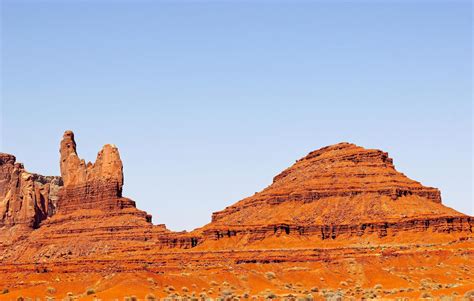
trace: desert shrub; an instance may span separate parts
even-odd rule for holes
[[[189,289],[186,287],[182,287],[181,291],[182,290],[184,292],[189,292]]]
[[[423,298],[432,298],[433,297],[432,294],[428,293],[429,292],[425,292],[423,293],[422,293],[420,297]]]
[[[86,291],[87,296],[88,295],[92,295],[96,293],[95,289],[91,288],[88,288]]]
[[[147,277],[147,281],[152,285],[155,285],[156,284],[154,279],[150,277],[148,279]]]
[[[276,294],[271,291],[272,290],[267,289],[264,294],[265,299],[275,299],[277,298]]]
[[[8,288],[4,288],[3,290],[2,288],[1,294],[5,294],[9,293],[9,289]]]
[[[46,292],[49,294],[54,294],[56,293],[56,289],[53,287],[47,287]]]
[[[323,297],[327,300],[333,298],[335,293],[331,290],[326,290],[328,291],[323,291]]]
[[[242,298],[247,299],[250,297],[250,293],[249,292],[245,292],[242,294]]]
[[[382,289],[383,286],[380,284],[376,284],[374,287],[374,289],[378,290]]]
[[[276,274],[273,272],[266,272],[265,274],[265,278],[269,279],[267,280],[272,280],[276,278]]]
[[[18,296],[20,297],[17,297],[17,301],[24,301],[24,298],[22,296]]]
[[[284,295],[282,299],[284,301],[295,301],[296,299],[296,297],[295,296],[291,294],[286,294],[288,295]]]
[[[367,299],[373,299],[377,298],[377,295],[371,290],[366,291],[364,293],[364,297]]]
[[[464,295],[465,296],[463,296],[465,300],[474,300],[474,290],[469,290],[471,291],[467,291]]]
[[[349,284],[345,281],[341,281],[340,284],[342,286],[346,286]]]
[[[233,297],[233,291],[229,289],[223,289],[221,292],[221,297],[225,298],[224,299]]]
[[[313,287],[309,290],[311,290],[311,292],[319,292],[319,289],[317,287]]]
[[[154,294],[150,293],[146,295],[145,298],[146,301],[153,301],[157,300]]]
[[[138,301],[138,298],[135,296],[130,296],[130,301]]]
[[[166,293],[169,294],[175,291],[175,288],[173,286],[169,285],[167,286],[162,290]]]
[[[218,283],[215,281],[211,281],[210,284],[212,286],[218,286]]]

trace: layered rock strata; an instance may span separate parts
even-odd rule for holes
[[[29,230],[13,243],[0,243],[0,263],[27,266],[40,262],[56,268],[70,263],[72,269],[81,269],[79,265],[85,260],[96,263],[89,269],[99,269],[104,266],[121,271],[138,269],[145,264],[155,268],[184,265],[190,262],[204,266],[222,261],[224,256],[235,263],[251,262],[258,256],[258,262],[273,261],[324,260],[327,248],[343,248],[343,253],[365,252],[358,249],[361,242],[379,244],[418,242],[428,243],[433,241],[447,243],[454,240],[472,239],[474,219],[442,205],[439,189],[424,186],[397,171],[387,153],[377,150],[365,149],[350,143],[341,143],[312,152],[275,177],[272,184],[260,192],[214,214],[211,223],[189,233],[169,231],[164,225],[152,225],[150,215],[136,208],[135,202],[121,195],[124,182],[122,162],[117,147],[106,144],[98,154],[95,163],[87,163],[79,158],[73,132],[66,131],[60,144],[60,163],[61,177],[44,177],[26,172],[12,155],[0,154],[0,232],[7,233],[4,229],[13,225],[25,225]],[[298,254],[292,257],[287,253]]]
[[[58,205],[58,212],[66,214],[78,209],[92,209],[117,210],[127,208],[135,208],[135,202],[127,198],[122,198],[123,174],[123,167],[117,147],[109,144],[105,145],[98,154],[95,164],[90,162],[86,164],[84,160],[79,158],[76,149],[76,145],[73,132],[66,131],[61,142],[60,149],[60,164],[61,176],[65,185],[60,192],[60,201]]]
[[[212,215],[212,222],[203,228],[203,235],[208,239],[218,239],[235,236],[243,236],[250,241],[261,240],[274,235],[293,235],[304,237],[310,235],[318,237],[322,240],[376,233],[380,237],[396,234],[405,231],[433,231],[440,232],[465,231],[472,232],[473,219],[442,205],[440,192],[437,188],[427,187],[397,171],[387,153],[379,150],[367,149],[348,143],[340,143],[311,152],[274,178],[272,184],[262,191]]]
[[[62,184],[61,178],[57,177],[45,176],[27,172],[22,164],[16,162],[16,158],[12,155],[0,153],[0,228],[11,228],[17,226],[23,226],[24,230],[33,229],[38,228],[41,222],[55,213],[59,197],[58,193]]]
[[[122,196],[123,178],[123,166],[118,149],[113,145],[107,144],[100,150],[94,163],[87,163],[78,156],[74,134],[70,131],[65,131],[60,146],[60,167],[63,186],[56,193],[58,199],[54,203],[52,214],[47,215],[48,219],[42,217],[40,227],[29,235],[26,240],[9,248],[8,252],[3,254],[3,260],[11,262],[32,260],[37,261],[55,261],[68,260],[72,258],[81,258],[107,256],[120,256],[126,247],[137,246],[159,248],[191,248],[197,245],[199,239],[187,233],[169,231],[164,225],[152,225],[151,220],[151,215],[135,207],[135,202]],[[9,165],[5,167],[13,170]]]

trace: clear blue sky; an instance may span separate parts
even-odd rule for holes
[[[103,1],[4,1],[2,5],[2,68],[1,151],[15,154],[28,170],[49,175],[59,175],[59,142],[65,129],[75,130],[79,155],[92,161],[103,144],[114,143],[119,147],[124,164],[125,180],[124,194],[138,202],[138,207],[153,214],[154,223],[165,223],[173,230],[192,229],[210,221],[211,214],[269,185],[273,176],[310,151],[336,142],[349,141],[365,147],[382,149],[390,153],[399,171],[427,185],[441,188],[444,203],[464,213],[474,214],[472,180],[472,1],[335,1],[266,2],[238,1],[213,2]]]

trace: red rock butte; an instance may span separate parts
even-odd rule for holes
[[[369,244],[375,246],[425,244],[441,246],[455,242],[472,241],[474,218],[443,206],[439,189],[424,186],[396,170],[392,160],[386,152],[361,147],[348,143],[340,143],[313,151],[276,176],[270,186],[257,193],[213,214],[209,224],[189,232],[172,232],[163,225],[152,225],[150,215],[136,208],[135,202],[121,195],[124,182],[122,163],[117,147],[108,144],[103,147],[94,163],[87,163],[79,158],[73,133],[66,130],[60,145],[60,164],[61,176],[43,176],[28,172],[12,155],[0,153],[0,271],[7,273],[26,273],[37,271],[56,273],[100,272],[105,269],[116,273],[138,271],[146,263],[148,272],[172,270],[183,264],[193,265],[197,269],[208,269],[213,266],[261,263],[280,264],[287,262],[317,262],[366,254],[368,249],[360,246]]]

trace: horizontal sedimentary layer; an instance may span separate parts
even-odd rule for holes
[[[62,188],[59,193],[60,198],[58,203],[57,212],[63,214],[67,214],[77,210],[89,209],[110,210],[118,210],[128,208],[135,208],[135,202],[127,198],[121,197],[121,192],[119,183],[112,181],[95,181],[93,182],[88,182],[80,185],[68,186]]]
[[[446,217],[410,219],[400,221],[388,222],[366,223],[350,225],[294,225],[290,224],[256,225],[232,225],[216,226],[216,228],[208,228],[203,231],[203,235],[205,239],[218,240],[224,238],[229,238],[235,236],[246,236],[249,242],[261,240],[273,235],[280,236],[280,235],[307,236],[319,237],[321,240],[352,237],[359,237],[369,234],[376,234],[381,238],[390,235],[395,235],[410,231],[415,232],[429,231],[446,233],[457,232],[465,232],[472,233],[474,225],[474,218],[466,216],[454,217],[448,216]]]
[[[212,215],[212,222],[216,222],[229,215],[255,206],[260,206],[266,204],[273,205],[277,205],[284,202],[293,201],[300,201],[304,203],[316,202],[322,199],[345,197],[365,196],[368,199],[383,196],[389,196],[392,200],[396,201],[398,198],[406,196],[417,196],[425,198],[436,203],[441,203],[441,198],[440,191],[435,188],[429,188],[423,187],[408,189],[401,187],[398,188],[377,190],[370,190],[348,189],[340,190],[336,189],[330,190],[310,191],[302,193],[280,194],[282,195],[276,194],[261,196],[262,197],[256,196],[243,201],[235,205],[228,207],[221,211],[215,212]]]
[[[444,244],[423,244],[375,246],[342,247],[322,248],[284,249],[249,250],[228,250],[200,251],[188,250],[174,252],[170,250],[130,250],[112,258],[106,258],[100,257],[62,260],[46,261],[33,263],[20,261],[10,262],[0,265],[0,273],[19,272],[69,272],[123,272],[148,271],[154,273],[160,273],[181,270],[184,263],[194,267],[208,269],[222,266],[228,264],[239,264],[256,263],[265,264],[289,262],[332,262],[349,258],[365,258],[375,256],[392,257],[409,256],[414,253],[419,252],[448,256],[453,253],[446,246],[454,242],[460,242],[460,240],[454,240]],[[474,249],[457,252],[457,256],[474,255]],[[466,239],[465,242],[472,244],[472,240]]]

